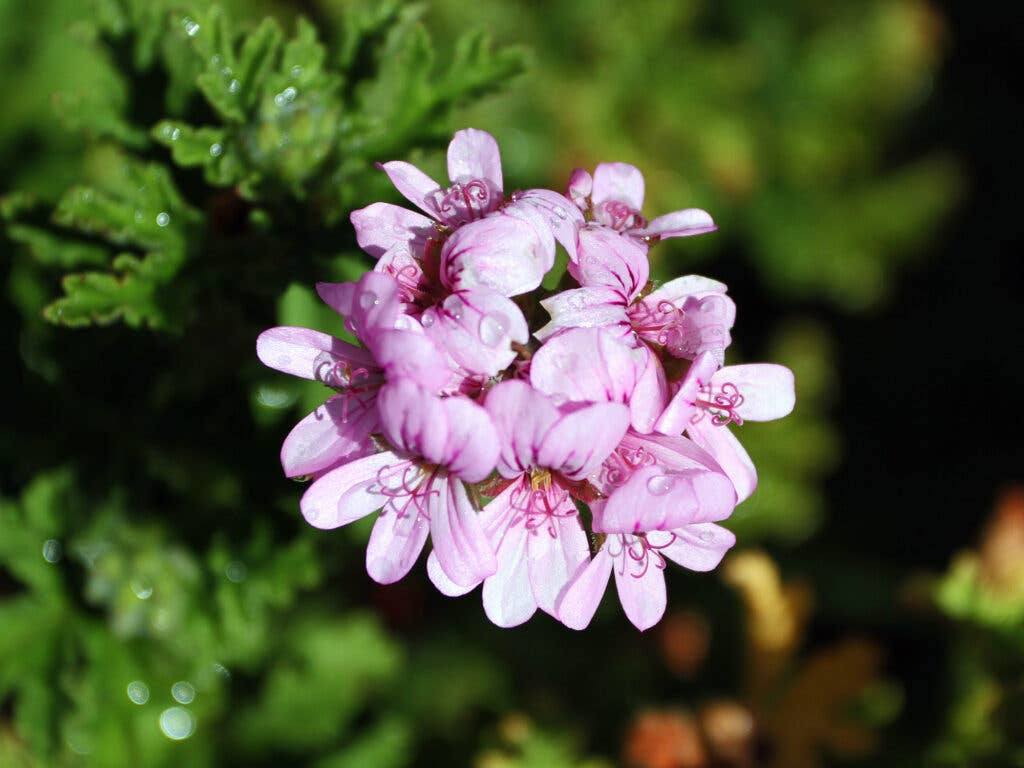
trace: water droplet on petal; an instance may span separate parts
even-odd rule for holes
[[[196,692],[194,686],[190,683],[186,681],[179,681],[173,684],[171,691],[172,696],[177,703],[186,704],[191,703],[195,697]]]
[[[703,530],[697,535],[701,540],[707,543],[715,541],[715,535],[713,531],[709,530]]]
[[[553,209],[555,214],[558,218],[563,220],[567,218],[567,211],[562,207],[558,206]]]
[[[191,736],[195,728],[195,720],[192,714],[185,708],[177,706],[168,708],[161,713],[159,723],[162,732],[169,738],[173,740],[184,740]]]
[[[380,299],[377,294],[371,291],[366,291],[361,293],[358,299],[359,307],[365,311],[369,310],[380,303]]]
[[[137,705],[143,705],[147,703],[149,699],[150,693],[148,686],[145,682],[138,680],[130,682],[127,686],[127,694],[129,699]]]
[[[50,539],[43,543],[42,554],[45,560],[49,563],[56,563],[62,558],[62,546],[58,540]]]
[[[421,325],[426,328],[431,327],[435,321],[435,317],[433,311],[429,311],[424,313],[421,317]]]
[[[156,222],[159,227],[166,227],[170,222],[170,218],[169,214],[165,212],[160,212],[156,218]]]
[[[223,149],[220,143],[215,143],[210,146],[209,150],[212,157],[218,157],[223,153]]]
[[[493,347],[498,345],[505,337],[508,324],[507,318],[501,312],[492,312],[484,316],[480,322],[478,334],[480,339],[485,345]]]
[[[651,477],[647,483],[647,489],[650,494],[656,496],[662,496],[668,493],[672,488],[675,480],[671,477],[663,475]]]
[[[457,296],[453,294],[446,299],[443,304],[443,308],[447,314],[456,320],[461,320],[465,305],[462,300]]]

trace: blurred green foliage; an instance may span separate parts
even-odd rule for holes
[[[740,308],[736,356],[779,361],[797,372],[798,408],[786,421],[744,427],[743,438],[760,470],[760,489],[730,521],[742,542],[790,547],[810,538],[826,518],[822,482],[842,456],[842,441],[828,417],[838,389],[830,332],[805,311],[824,301],[854,312],[883,300],[900,266],[920,251],[956,200],[957,168],[950,158],[905,151],[898,129],[927,95],[946,38],[941,18],[918,0],[839,2],[496,2],[332,0],[45,0],[28,12],[18,0],[0,0],[0,84],[6,96],[0,134],[4,351],[18,388],[0,465],[0,766],[305,765],[344,768],[475,763],[480,768],[594,767],[614,764],[633,713],[655,701],[744,696],[739,623],[796,621],[782,597],[755,615],[715,577],[670,574],[670,600],[706,617],[715,639],[709,663],[691,678],[671,670],[672,629],[639,639],[605,606],[588,635],[570,637],[541,618],[515,633],[492,629],[473,598],[442,602],[424,582],[376,588],[362,572],[365,525],[323,536],[298,520],[296,487],[279,477],[275,450],[293,419],[323,401],[321,385],[287,379],[259,367],[252,352],[255,334],[274,323],[305,325],[344,336],[341,320],[315,298],[314,281],[353,279],[369,266],[346,223],[349,210],[396,194],[373,162],[404,157],[435,169],[452,130],[470,124],[498,137],[508,178],[521,186],[563,186],[573,166],[620,159],[640,165],[647,177],[649,216],[691,205],[711,210],[722,229],[716,235],[657,246],[656,277],[696,270],[729,279]],[[1018,700],[992,682],[1004,671],[966,653],[961,698],[950,711],[950,735],[931,751],[936,764],[1008,758],[1016,731],[1006,714]],[[1005,638],[1019,636],[1020,602],[988,597],[970,566],[958,565],[937,590],[943,611],[1003,647],[1009,669],[1021,659]],[[897,715],[900,697],[874,678],[874,657],[857,644],[842,646],[871,659],[835,700],[856,706],[821,732],[864,735]],[[801,657],[797,632],[784,650],[795,680],[832,678],[833,655]],[[768,752],[795,735],[757,704]],[[791,708],[817,695],[807,682],[786,694]],[[743,313],[768,301],[792,308],[783,314]],[[803,757],[817,762],[819,749],[798,739]]]

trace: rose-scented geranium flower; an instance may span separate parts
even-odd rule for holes
[[[332,529],[376,513],[365,559],[370,578],[387,585],[407,575],[431,540],[426,570],[435,587],[448,596],[464,595],[481,584],[485,614],[500,627],[520,625],[541,610],[577,630],[589,625],[613,572],[620,601],[630,621],[643,631],[661,619],[667,600],[663,570],[670,559],[695,572],[713,569],[736,540],[720,524],[757,484],[753,465],[727,426],[782,417],[794,407],[793,376],[785,367],[767,364],[724,366],[737,309],[722,283],[692,274],[655,286],[649,282],[648,249],[664,238],[699,234],[716,228],[708,213],[684,209],[646,222],[642,215],[644,179],[634,166],[612,162],[572,174],[568,197],[542,188],[506,194],[497,142],[482,130],[458,131],[448,148],[448,187],[442,186],[408,163],[393,160],[379,166],[420,213],[381,201],[351,214],[358,242],[376,261],[375,269],[354,282],[318,284],[320,297],[342,316],[360,347],[305,328],[273,328],[260,335],[256,351],[266,366],[323,383],[334,392],[286,437],[281,456],[286,475],[314,480],[299,503],[303,515],[315,528]],[[556,242],[567,250],[568,267],[557,294],[539,288],[555,261]]]

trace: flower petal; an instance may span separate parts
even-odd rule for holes
[[[643,302],[653,308],[663,303],[671,304],[680,308],[687,298],[692,297],[700,298],[713,293],[723,294],[727,293],[727,287],[724,283],[698,275],[688,275],[673,279],[665,283],[644,298]]]
[[[582,286],[599,286],[612,288],[620,292],[626,299],[627,304],[637,297],[646,285],[649,275],[648,247],[642,242],[603,227],[585,227],[579,231],[576,261],[569,262],[568,271]]]
[[[499,453],[499,443],[498,436],[490,416],[484,408],[465,397],[450,397],[439,400],[449,425],[448,440],[443,459],[437,462],[444,464],[452,475],[472,483],[483,481],[495,468]],[[452,482],[461,490],[462,484]]]
[[[383,584],[393,583],[404,577],[416,562],[423,548],[430,530],[429,523],[422,514],[401,514],[390,504],[376,520],[367,546],[366,557],[367,572],[374,581]]]
[[[435,552],[431,551],[427,559],[427,569],[428,577],[437,589],[444,595],[450,597],[458,597],[470,593],[478,584],[466,586],[460,585],[450,580],[441,567],[438,560]]]
[[[582,480],[593,474],[621,440],[629,426],[629,409],[621,403],[596,403],[568,412],[555,422],[543,436],[536,454],[536,465],[554,470],[573,480]]]
[[[397,379],[382,387],[377,397],[377,406],[383,434],[395,448],[423,458],[429,464],[444,464],[449,440],[449,423],[440,398],[408,379]]]
[[[589,202],[588,198],[591,196],[593,188],[593,179],[590,173],[584,169],[580,168],[576,168],[572,173],[568,187],[567,195],[577,206],[582,211],[586,211],[589,207]]]
[[[559,331],[577,327],[594,327],[621,326],[623,334],[629,332],[629,319],[626,311],[628,300],[622,292],[616,289],[602,286],[591,286],[571,289],[555,294],[539,302],[551,316],[552,320],[533,335],[542,343]]]
[[[554,191],[543,189],[532,189],[515,193],[512,204],[503,209],[511,215],[525,208],[534,211],[539,217],[541,224],[547,227],[551,234],[564,248],[572,261],[576,258],[577,232],[585,224],[582,212],[564,196]]]
[[[657,217],[651,221],[644,227],[633,230],[630,233],[639,236],[657,236],[661,238],[683,237],[697,235],[718,230],[710,214],[700,209],[693,208],[677,211]]]
[[[275,327],[261,333],[257,340],[256,348],[259,359],[267,366],[291,375],[324,382],[334,386],[346,386],[348,381],[348,372],[354,369],[380,373],[370,352],[318,331],[295,327]]]
[[[614,568],[616,585],[620,601],[628,618],[639,630],[644,631],[658,623],[664,614],[667,600],[663,570],[654,565],[655,553],[650,553],[643,573],[635,573],[633,568]],[[623,553],[622,558],[628,557]]]
[[[388,176],[398,191],[408,200],[417,206],[432,218],[439,220],[440,216],[435,202],[440,193],[440,185],[414,166],[408,163],[400,161],[391,161],[378,165]]]
[[[432,220],[416,212],[388,203],[379,202],[352,212],[350,216],[359,246],[370,255],[377,258],[390,251],[399,250],[409,253],[421,253],[429,238],[437,236],[437,231]]]
[[[376,330],[395,328],[402,316],[398,281],[390,274],[369,270],[356,281],[337,283],[317,282],[317,291],[322,300],[346,319],[346,326],[365,343]]]
[[[711,454],[735,486],[738,504],[753,494],[757,484],[757,473],[752,461],[739,441],[727,426],[715,426],[708,417],[690,424],[686,432],[696,444]]]
[[[645,364],[639,373],[637,381],[629,402],[632,427],[640,433],[651,433],[657,420],[664,410],[668,401],[668,383],[664,369],[658,357],[645,345],[641,345],[638,350],[645,358]]]
[[[446,298],[441,306],[428,308],[421,317],[422,325],[438,346],[448,353],[456,364],[471,373],[494,376],[512,363],[517,354],[511,347],[512,342],[523,344],[529,340],[529,330],[522,312],[512,300],[491,289],[482,287],[473,289],[456,291]]]
[[[539,462],[538,458],[545,435],[560,418],[559,410],[547,397],[522,380],[507,380],[493,387],[487,394],[485,408],[490,415],[498,435],[501,450],[497,468],[504,478],[512,478],[537,466],[558,468],[552,465]]]
[[[558,599],[555,612],[558,619],[569,628],[582,631],[589,625],[605,592],[612,569],[613,561],[606,547],[602,547],[590,563],[580,570]]]
[[[428,502],[431,535],[438,562],[444,572],[453,583],[463,586],[473,585],[493,574],[497,568],[497,560],[475,510],[466,493],[463,483],[459,479],[438,477],[430,491]]]
[[[532,385],[538,390],[554,397],[577,402],[616,402],[627,403],[636,385],[637,376],[645,363],[642,352],[627,346],[606,329],[588,328],[575,328],[552,337],[535,353],[531,361],[530,376]]]
[[[306,520],[315,527],[323,529],[333,529],[360,519],[381,507],[387,499],[381,492],[378,476],[381,471],[404,463],[402,459],[390,452],[382,452],[350,462],[330,471],[315,481],[305,492],[300,502],[301,511]]]
[[[718,363],[713,352],[704,352],[695,359],[669,403],[656,422],[655,431],[665,435],[681,435],[698,410],[697,401],[702,388],[711,384],[713,374],[718,370]]]
[[[735,536],[731,531],[712,523],[699,523],[682,527],[669,533],[661,533],[649,535],[648,540],[663,555],[689,570],[705,572],[713,570],[720,562],[726,553],[736,542]],[[662,539],[672,542],[666,545],[658,545]]]
[[[609,201],[625,203],[635,211],[641,211],[645,194],[643,174],[634,166],[626,163],[616,162],[599,164],[596,168],[593,177],[592,202],[595,207]]]
[[[450,182],[455,183],[476,180],[486,180],[500,193],[503,189],[502,169],[498,144],[492,135],[483,130],[469,128],[456,132],[447,149],[447,163]]]
[[[388,379],[407,378],[435,393],[450,385],[453,380],[453,373],[448,367],[446,358],[429,337],[421,331],[417,332],[410,330],[386,330],[375,333],[368,341],[379,364],[383,368]]]
[[[441,252],[441,277],[446,286],[453,289],[489,288],[504,296],[513,296],[528,292],[538,287],[554,259],[554,240],[547,246],[532,223],[516,216],[498,214],[459,227],[446,241]]]
[[[537,605],[547,613],[557,618],[556,606],[558,598],[571,580],[577,577],[590,561],[590,552],[586,536],[571,498],[565,494],[546,525],[530,531],[527,540],[527,562],[532,592]],[[555,535],[550,535],[549,526]]]
[[[368,392],[358,397],[345,394],[332,397],[308,415],[293,428],[285,439],[281,452],[281,460],[286,476],[293,477],[312,474],[328,468],[341,461],[351,460],[375,453],[376,449],[369,435],[377,429],[376,392]]]
[[[500,627],[511,627],[524,623],[535,613],[537,608],[530,582],[526,552],[528,533],[524,524],[520,521],[507,527],[497,546],[497,571],[485,580],[482,592],[484,610],[490,620]]]
[[[795,404],[795,384],[792,372],[784,366],[773,364],[746,364],[722,368],[711,377],[712,386],[717,389],[728,383],[735,385],[744,400],[736,409],[741,419],[753,421],[768,421],[784,417],[791,412]]]

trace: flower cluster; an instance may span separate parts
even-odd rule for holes
[[[428,577],[444,595],[463,595],[481,584],[484,610],[495,624],[514,627],[540,609],[576,630],[588,626],[612,574],[627,617],[641,630],[654,625],[664,613],[666,559],[698,572],[713,569],[736,540],[720,523],[755,488],[756,470],[729,426],[785,416],[795,404],[792,373],[777,364],[723,365],[736,310],[723,284],[701,276],[678,277],[652,290],[647,249],[662,239],[714,231],[711,216],[694,208],[646,220],[641,213],[645,181],[635,166],[610,162],[572,175],[567,195],[539,189],[505,195],[498,146],[487,132],[471,129],[457,132],[447,150],[449,185],[444,188],[412,165],[395,161],[379,166],[419,212],[380,202],[351,214],[359,245],[378,261],[358,282],[317,285],[321,298],[342,316],[361,347],[303,327],[277,327],[260,334],[256,350],[264,364],[286,373],[320,381],[336,392],[288,434],[280,454],[286,475],[314,479],[301,501],[302,514],[311,525],[330,530],[377,512],[365,562],[370,578],[387,585],[407,575],[430,538]],[[540,284],[555,262],[557,242],[569,258],[565,289],[546,296]],[[531,330],[538,301],[551,321]]]

